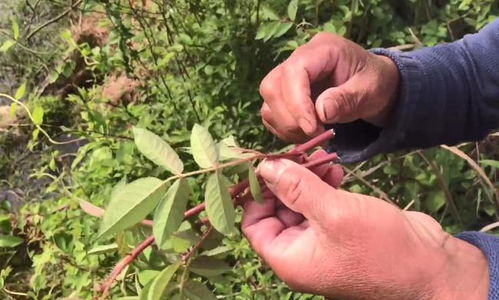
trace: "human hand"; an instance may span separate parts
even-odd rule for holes
[[[288,160],[275,160],[263,161],[258,169],[269,190],[264,193],[265,201],[262,205],[252,200],[246,203],[242,227],[253,248],[278,276],[294,290],[318,294],[337,299],[415,299],[419,300],[432,299],[487,299],[489,275],[486,258],[479,249],[444,232],[439,224],[426,214],[401,210],[395,206],[378,199],[333,188],[330,184],[338,185],[341,173],[329,171],[334,176],[318,176],[302,166]]]
[[[393,61],[388,57],[372,54],[353,42],[333,34],[319,33],[311,41],[295,50],[289,58],[270,72],[262,81],[260,87],[260,93],[265,101],[261,109],[262,119],[267,128],[282,139],[292,142],[301,142],[324,131],[323,124],[340,123],[350,122],[359,119],[363,119],[376,125],[384,125],[397,92],[400,80],[398,70]]]

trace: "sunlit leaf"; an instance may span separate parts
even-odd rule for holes
[[[208,168],[213,167],[217,164],[218,160],[218,154],[216,145],[211,135],[206,128],[202,127],[201,125],[195,124],[192,130],[190,141],[191,143],[191,151],[195,161],[202,168]]]
[[[209,176],[206,186],[205,196],[206,210],[209,220],[216,230],[226,235],[234,232],[235,213],[234,208],[230,194],[228,190],[229,186],[228,180],[219,172],[215,172]]]
[[[181,263],[176,263],[169,266],[162,270],[160,274],[154,279],[148,291],[148,295],[147,300],[158,300],[162,299],[162,294],[166,291],[167,287],[173,276],[178,269]]]
[[[11,248],[15,247],[19,245],[23,242],[23,239],[20,238],[15,236],[0,235],[0,248]]]
[[[135,127],[133,129],[134,139],[138,149],[143,155],[156,164],[166,169],[175,174],[181,174],[183,170],[183,164],[178,155],[171,147],[171,146],[158,136],[152,132],[146,129]]]
[[[499,161],[495,160],[480,160],[479,162],[481,165],[488,166],[498,169],[499,169]]]
[[[0,52],[7,52],[10,48],[16,44],[16,41],[12,40],[8,39],[10,40],[6,40],[2,45],[1,47],[0,45]]]
[[[33,122],[37,125],[41,125],[43,122],[44,113],[44,109],[40,106],[35,106],[35,107],[32,113],[33,118]]]
[[[260,184],[254,170],[252,166],[249,166],[248,171],[248,177],[250,188],[251,194],[252,192],[253,199],[259,203],[263,203],[263,196],[262,196]]]
[[[174,184],[170,186],[155,212],[154,219],[153,233],[155,237],[157,244],[161,246],[170,235],[172,233],[177,230],[182,222],[188,199],[190,192],[190,188],[186,179],[182,178],[177,180]]]
[[[115,243],[111,243],[113,244],[101,245],[97,246],[88,251],[88,254],[91,255],[95,255],[107,253],[114,252],[118,249],[118,245]]]
[[[139,297],[140,300],[148,300],[149,292],[153,283],[153,281],[151,280],[144,286],[140,292]]]
[[[12,18],[11,24],[13,36],[15,40],[18,40],[20,35],[20,32],[18,23],[13,19]]]
[[[16,92],[14,98],[18,100],[19,100],[24,97],[24,96],[26,93],[27,84],[25,81],[24,83],[20,85]]]
[[[106,210],[101,226],[99,237],[109,234],[115,233],[134,225],[146,217],[154,208],[160,200],[166,185],[164,181],[153,177],[145,177],[132,182],[124,186],[121,190],[116,192],[110,202]]]
[[[293,22],[296,18],[298,7],[298,0],[291,0],[287,8],[287,9],[288,16]]]

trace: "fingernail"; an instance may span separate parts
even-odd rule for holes
[[[267,184],[273,185],[277,183],[279,179],[281,171],[283,164],[280,159],[269,159],[271,160],[266,160],[261,163],[258,168],[258,171]]]
[[[330,113],[332,112],[327,110],[325,102],[324,100],[322,103],[322,111],[324,118],[323,122],[334,123],[336,121],[335,118],[336,116],[333,114]],[[330,99],[329,101],[331,101]]]
[[[298,123],[301,129],[308,135],[314,133],[316,130],[316,126],[309,120],[305,118],[300,118],[298,121]]]

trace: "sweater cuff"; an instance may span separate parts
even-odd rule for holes
[[[464,232],[457,235],[456,237],[465,241],[481,249],[487,258],[488,262],[490,278],[489,289],[489,300],[499,300],[499,237],[483,233],[477,232]]]
[[[401,142],[406,139],[407,126],[410,124],[411,112],[413,112],[418,99],[421,95],[422,88],[420,79],[423,74],[423,68],[420,62],[406,53],[379,48],[370,50],[373,54],[386,56],[392,59],[395,63],[400,73],[400,84],[399,95],[394,106],[395,109],[385,128],[380,128],[363,121],[358,121],[347,124],[338,124],[333,126],[337,133],[336,137],[331,143],[329,151],[337,151],[342,163],[351,163],[365,160],[377,154],[383,153],[387,153],[399,150]]]

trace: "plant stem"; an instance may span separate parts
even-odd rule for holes
[[[335,133],[334,129],[329,129],[317,136],[302,144],[297,146],[288,153],[291,154],[300,154],[312,149],[315,147],[320,145],[335,137]]]
[[[196,252],[197,251],[199,250],[209,237],[214,230],[214,227],[210,225],[206,232],[203,234],[199,242],[190,249],[186,254],[182,256],[182,260],[184,263],[188,263],[188,262]]]
[[[102,298],[106,298],[108,295],[110,289],[115,280],[122,271],[131,263],[147,248],[155,242],[154,236],[150,236],[140,244],[124,259],[116,265],[108,279],[104,283],[101,288]]]

